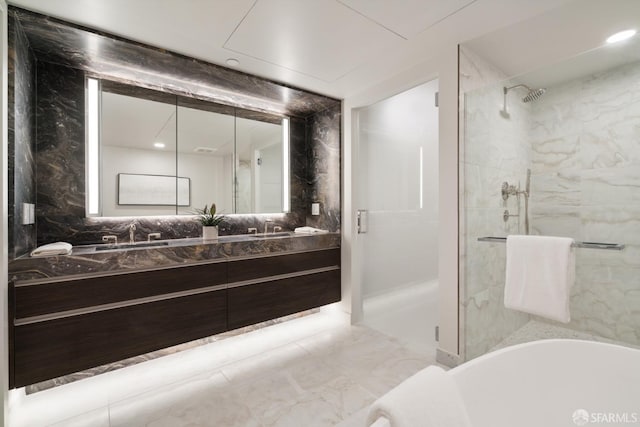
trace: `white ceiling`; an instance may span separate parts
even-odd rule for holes
[[[321,93],[342,98],[355,94],[439,54],[443,49],[531,17],[569,2],[578,7],[580,0],[234,0],[10,0],[10,4],[222,65],[229,57],[240,60],[239,70]]]
[[[640,0],[580,0],[580,3],[567,3],[551,11],[539,15],[519,24],[505,27],[472,40],[463,44],[509,76],[520,76],[518,80],[533,87],[547,87],[624,64],[640,60],[640,35],[619,44],[607,45],[605,41],[607,37],[617,32],[628,29],[640,30]]]
[[[176,153],[176,138],[179,143],[177,149],[179,153],[222,157],[232,155],[235,147],[240,152],[262,148],[282,139],[282,125],[235,117],[229,115],[168,104],[139,98],[106,92],[101,93],[101,145],[143,150],[158,150]],[[164,144],[163,148],[153,147],[156,141]],[[204,153],[201,149],[210,151]]]

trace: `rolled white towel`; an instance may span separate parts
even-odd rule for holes
[[[294,229],[295,234],[296,233],[303,234],[317,234],[328,233],[328,230],[325,230],[306,226],[304,227],[298,227]]]
[[[367,425],[371,426],[381,417],[386,418],[392,427],[472,427],[459,391],[454,379],[441,368],[436,366],[429,366],[406,380],[374,402],[369,410]]]
[[[39,247],[32,251],[31,254],[32,257],[40,257],[60,255],[67,255],[71,254],[72,250],[72,245],[68,243],[64,242],[54,242],[56,243],[47,244]]]

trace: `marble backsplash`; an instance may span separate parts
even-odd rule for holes
[[[269,215],[231,215],[219,231],[221,235],[246,233],[249,226],[264,230],[265,220],[273,220],[286,231],[309,224],[336,232],[340,230],[340,145],[341,101],[289,87],[226,68],[77,26],[12,7],[9,20],[11,28],[24,27],[29,47],[17,57],[36,56],[37,64],[37,97],[26,104],[37,105],[36,155],[24,165],[38,172],[29,188],[37,195],[37,243],[35,230],[31,232],[32,239],[16,238],[23,249],[16,256],[22,255],[38,245],[62,240],[76,245],[98,243],[105,234],[114,234],[122,241],[128,241],[128,225],[134,221],[141,235],[160,231],[163,238],[171,239],[200,236],[201,229],[195,218],[187,216],[112,218],[85,218],[84,134],[84,78],[89,74],[143,87],[269,112],[290,115],[291,146],[291,209],[289,213]],[[311,201],[322,202],[321,216],[310,216]],[[9,80],[10,89],[19,83],[21,77],[14,72]],[[15,192],[29,191],[20,182]],[[10,137],[10,148],[16,144]],[[23,229],[16,226],[13,231]]]

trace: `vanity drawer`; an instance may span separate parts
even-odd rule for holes
[[[228,293],[228,329],[234,329],[306,310],[339,301],[341,298],[340,269],[336,268],[332,270],[283,279],[229,288]]]
[[[228,279],[230,283],[257,279],[272,276],[295,273],[307,270],[311,270],[326,267],[340,266],[340,248],[312,251],[286,255],[277,255],[241,260],[233,260],[229,261]]]
[[[131,357],[189,341],[213,335],[227,330],[227,300],[226,289],[192,295],[63,318],[15,326],[14,387],[19,387]]]
[[[106,304],[207,287],[227,283],[227,262],[213,263],[166,268],[68,280],[62,280],[39,283],[15,283],[15,315],[17,319]]]

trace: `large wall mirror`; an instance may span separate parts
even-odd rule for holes
[[[289,133],[288,118],[213,103],[125,85],[104,80],[87,79],[87,153],[86,164],[87,216],[135,216],[193,214],[195,209],[215,202],[220,213],[279,213],[289,211]]]

